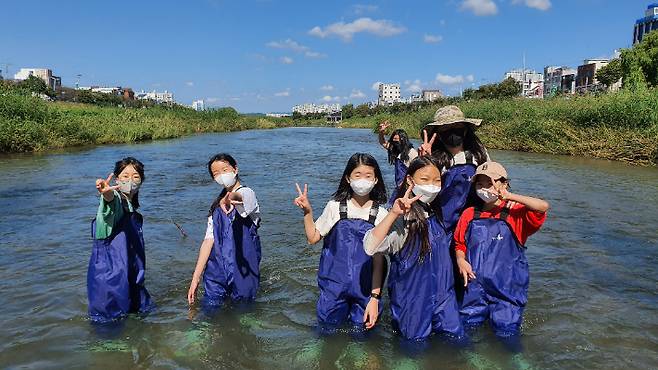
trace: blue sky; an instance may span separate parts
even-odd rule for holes
[[[205,99],[209,106],[232,106],[242,112],[290,111],[291,105],[307,102],[363,103],[377,98],[372,85],[379,81],[401,83],[403,97],[422,88],[439,88],[449,95],[458,94],[460,89],[500,80],[506,70],[521,66],[524,52],[528,67],[540,70],[546,65],[579,65],[583,59],[610,56],[615,49],[631,46],[634,21],[642,16],[650,0],[461,0],[352,2],[335,0],[319,1],[246,0],[134,1],[58,1],[4,0],[0,6],[0,69],[9,62],[11,75],[22,67],[48,67],[61,77],[64,85],[74,86],[77,74],[81,74],[81,85],[127,86],[137,90],[170,90],[179,103],[190,104],[195,99]]]

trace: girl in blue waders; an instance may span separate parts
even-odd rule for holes
[[[385,121],[379,125],[379,143],[387,151],[389,164],[394,165],[395,170],[395,185],[390,198],[387,204],[389,208],[397,197],[397,189],[403,181],[409,164],[412,160],[418,156],[418,153],[411,143],[405,130],[401,129],[394,130],[387,141],[385,138],[385,132],[390,126],[389,121]]]
[[[425,140],[419,151],[424,155],[431,155],[435,157],[442,169],[442,191],[440,199],[440,204],[443,216],[444,224],[453,230],[456,225],[460,215],[466,205],[471,185],[471,181],[477,166],[489,160],[488,153],[473,130],[481,124],[481,119],[466,118],[461,110],[456,106],[446,106],[437,110],[434,117],[434,121],[425,126],[423,132]],[[431,136],[431,140],[427,140],[428,136]]]
[[[314,244],[325,238],[317,277],[320,294],[317,304],[317,315],[320,332],[324,334],[333,332],[348,321],[353,331],[357,332],[374,327],[381,310],[379,303],[381,287],[385,274],[385,260],[383,256],[372,258],[365,254],[362,243],[364,234],[385,217],[387,212],[381,205],[386,202],[386,190],[379,166],[372,155],[357,152],[348,161],[333,199],[328,202],[321,216],[314,223],[312,208],[308,198],[308,186],[304,185],[303,191],[297,184],[298,196],[293,202],[304,211],[304,225],[308,243]]]
[[[441,175],[438,163],[431,156],[421,156],[411,162],[398,196],[385,219],[374,228],[366,233],[364,240],[364,247],[367,254],[376,255],[388,252],[391,262],[388,285],[393,327],[405,340],[423,342],[433,334],[438,334],[454,344],[465,344],[466,338],[459,317],[458,307],[454,289],[453,265],[450,253],[452,234],[444,224],[441,215],[438,197],[441,187]]]
[[[116,162],[113,173],[105,179],[96,179],[96,188],[101,196],[96,218],[92,221],[91,230],[93,241],[93,247],[87,273],[88,310],[92,322],[102,323],[114,321],[130,313],[146,313],[154,307],[145,285],[145,251],[142,231],[143,217],[136,211],[139,207],[139,189],[145,178],[143,164],[135,158],[128,157]],[[113,176],[117,178],[115,186],[111,183]]]
[[[528,265],[525,255],[525,244],[529,236],[539,230],[545,220],[549,204],[541,199],[515,194],[508,191],[508,175],[502,165],[491,161],[479,166],[475,174],[474,185],[479,201],[476,206],[467,208],[459,219],[454,237],[458,268],[466,288],[460,310],[464,324],[468,326],[477,326],[489,320],[494,332],[510,350],[518,353],[521,349],[519,338],[523,312],[527,302],[529,278]]]
[[[253,190],[241,184],[236,160],[228,154],[220,153],[211,158],[207,164],[209,175],[223,188],[212,205],[209,212],[206,234],[200,249],[197,263],[188,292],[188,302],[191,306],[194,303],[198,286],[202,275],[205,289],[202,306],[207,309],[220,308],[227,298],[240,302],[250,302],[254,300],[258,291],[260,276],[261,245],[258,230],[261,221],[258,201]]]

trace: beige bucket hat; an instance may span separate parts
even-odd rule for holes
[[[454,105],[450,105],[439,108],[435,113],[433,122],[427,124],[425,128],[442,131],[460,123],[464,123],[479,127],[483,120],[481,119],[466,118],[460,108]]]

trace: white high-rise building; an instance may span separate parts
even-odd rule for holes
[[[391,105],[397,102],[401,102],[400,87],[399,83],[390,84],[384,83],[380,83],[378,89],[378,105]]]
[[[517,81],[522,87],[522,96],[527,97],[539,97],[543,95],[544,74],[528,69],[514,69],[505,73],[505,79],[510,78],[510,77]],[[537,91],[541,88],[541,92]]]
[[[202,100],[194,100],[192,104],[192,108],[197,111],[203,111],[205,108],[204,101]]]
[[[136,94],[136,98],[142,100],[152,100],[158,103],[173,103],[174,101],[172,93],[166,90],[163,92],[158,92],[154,91],[146,93],[142,90],[140,93]]]
[[[49,88],[55,90],[61,87],[61,77],[54,76],[52,70],[44,68],[21,68],[14,76],[14,80],[25,80],[29,78],[29,76],[34,76],[39,78],[43,80]]]

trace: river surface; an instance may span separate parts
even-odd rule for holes
[[[95,147],[48,153],[0,157],[0,368],[233,368],[258,369],[287,368],[402,369],[425,368],[511,368],[519,364],[498,344],[487,326],[474,333],[472,350],[459,350],[434,341],[426,352],[411,358],[391,332],[388,303],[380,325],[365,342],[356,342],[345,333],[323,340],[315,335],[316,275],[321,245],[307,246],[304,236],[301,211],[291,203],[296,194],[294,182],[309,183],[311,201],[318,216],[337,184],[349,155],[368,151],[377,157],[389,185],[393,182],[392,168],[369,130],[322,128],[292,128],[204,135],[140,144]],[[658,170],[590,159],[495,151],[490,156],[508,167],[514,192],[542,196],[553,205],[545,226],[526,243],[531,275],[529,301],[523,326],[524,362],[534,368],[658,369]],[[147,254],[146,284],[159,309],[147,317],[132,316],[112,330],[101,330],[87,321],[86,269],[91,250],[90,223],[99,204],[93,181],[110,173],[116,160],[131,154],[145,163],[146,179],[140,192]],[[263,248],[262,283],[256,304],[249,308],[229,307],[213,318],[188,308],[186,294],[206,224],[207,209],[220,189],[207,173],[206,160],[216,152],[229,152],[237,158],[243,183],[253,188],[259,198],[263,221],[260,233]],[[184,238],[172,222],[177,222],[190,235]]]

